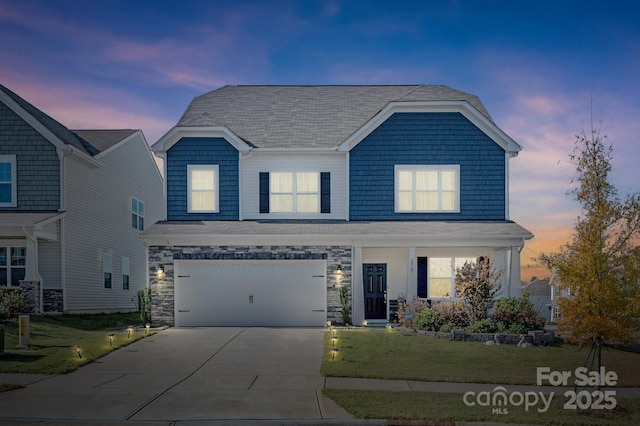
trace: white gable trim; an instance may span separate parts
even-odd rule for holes
[[[510,156],[514,156],[523,148],[470,104],[465,101],[418,101],[414,102],[391,102],[377,114],[337,147],[341,151],[349,151],[353,148],[395,113],[406,112],[456,112],[460,113],[506,151]]]
[[[240,152],[248,152],[254,148],[245,142],[227,128],[220,126],[203,126],[201,127],[174,127],[150,147],[157,154],[162,155],[180,140],[185,137],[197,137],[201,138],[208,137],[222,137]]]

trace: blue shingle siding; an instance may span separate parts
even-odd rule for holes
[[[60,161],[57,155],[55,147],[21,118],[5,105],[0,102],[0,155],[16,155],[17,183],[17,207],[0,208],[0,211],[54,211],[60,209]]]
[[[350,151],[349,165],[350,173],[350,220],[505,220],[505,151],[460,113],[395,113]],[[460,164],[460,213],[394,213],[394,166],[398,164],[408,164],[441,165]]]
[[[223,138],[183,138],[167,151],[167,220],[239,220],[239,214],[238,151]],[[201,214],[187,213],[187,165],[204,165],[202,164],[219,165],[219,213],[205,213]]]

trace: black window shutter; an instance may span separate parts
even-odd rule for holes
[[[269,172],[259,172],[259,213],[269,213],[270,210],[269,201],[270,196],[269,191]]]
[[[330,172],[321,172],[320,177],[321,203],[320,212],[323,213],[331,213],[330,199],[331,201],[330,184]]]
[[[417,260],[418,271],[417,278],[417,297],[422,298],[427,298],[428,294],[428,268],[427,257],[418,257]]]

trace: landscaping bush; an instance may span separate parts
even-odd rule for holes
[[[413,317],[412,324],[415,329],[431,331],[438,331],[441,325],[438,312],[428,308],[416,313]]]
[[[544,325],[544,320],[535,309],[533,304],[530,300],[528,294],[526,294],[519,298],[513,297],[499,299],[494,305],[495,311],[491,319],[498,327],[499,331],[503,330],[512,334],[523,334],[533,330],[543,329]],[[500,328],[499,324],[503,325]]]
[[[438,313],[441,325],[447,324],[451,324],[452,328],[458,328],[463,329],[470,325],[469,318],[463,305],[461,302],[448,300],[440,301],[433,304],[432,309]]]
[[[2,321],[16,317],[20,313],[24,306],[24,301],[22,293],[20,290],[10,289],[0,287],[0,321]]]
[[[408,302],[404,298],[400,297],[398,299],[398,309],[399,323],[404,326],[409,326],[409,325],[406,319],[406,314],[409,313],[412,315],[412,323],[415,319],[415,315],[429,308],[429,304],[426,300],[422,299],[414,299]]]
[[[498,331],[496,324],[492,322],[488,317],[484,319],[476,322],[472,324],[465,328],[465,331],[469,333],[494,333]]]

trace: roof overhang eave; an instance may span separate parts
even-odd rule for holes
[[[176,126],[169,131],[151,146],[152,151],[161,156],[165,153],[182,138],[187,137],[222,137],[240,152],[246,152],[250,151],[254,148],[247,143],[226,127],[222,126],[199,126],[195,127],[183,126]]]

